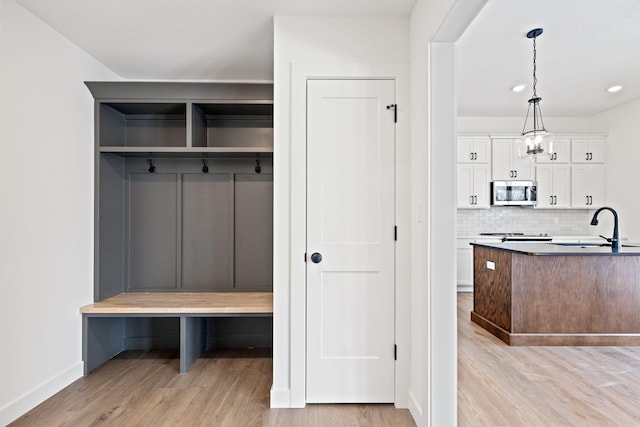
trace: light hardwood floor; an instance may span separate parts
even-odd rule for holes
[[[68,387],[17,420],[10,426],[243,426],[414,426],[409,411],[396,409],[391,405],[310,405],[304,409],[268,409],[272,364],[271,353],[266,350],[218,350],[209,352],[196,361],[188,373],[179,375],[177,353],[173,351],[128,352],[110,361]],[[509,347],[470,321],[472,294],[458,294],[458,422],[460,427],[517,426],[640,426],[640,347]]]
[[[216,350],[207,352],[193,364],[188,373],[180,374],[176,351],[129,351],[107,362],[87,376],[83,377],[14,422],[9,426],[66,426],[73,427],[96,426],[206,426],[227,427],[278,426],[385,426],[415,426],[409,411],[396,409],[391,405],[309,405],[304,409],[269,409],[269,393],[272,375],[272,358],[269,350],[260,349],[248,350]]]
[[[460,294],[458,299],[458,426],[640,426],[640,347],[510,347],[470,321],[470,314],[473,304],[472,294]]]

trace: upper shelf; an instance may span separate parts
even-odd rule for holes
[[[152,83],[136,82],[86,83],[96,98],[96,145],[98,152],[113,153],[125,156],[165,156],[169,155],[207,157],[271,157],[273,152],[273,86],[268,84],[245,84],[199,83],[170,85],[165,89],[164,96],[150,97],[150,90],[155,88]],[[203,98],[204,93],[212,97],[208,99]]]

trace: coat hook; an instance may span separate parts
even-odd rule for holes
[[[256,159],[256,161],[255,172],[259,174],[260,172],[261,174],[261,168],[259,159]]]
[[[206,159],[202,159],[203,164],[202,171],[204,173],[208,173],[209,171],[208,164]]]
[[[154,173],[156,169],[156,168],[153,163],[151,159],[147,159],[149,166],[148,170],[150,174],[151,173]]]

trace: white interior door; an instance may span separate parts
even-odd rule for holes
[[[395,141],[394,111],[386,107],[395,103],[395,82],[391,80],[308,80],[307,89],[307,403],[394,402],[394,285]]]

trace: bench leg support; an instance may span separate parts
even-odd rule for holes
[[[186,373],[197,358],[201,356],[205,349],[206,345],[206,318],[181,316],[180,321],[180,373]]]
[[[83,349],[84,375],[86,375],[94,369],[124,350],[125,319],[112,317],[90,317],[85,315],[83,318]]]

